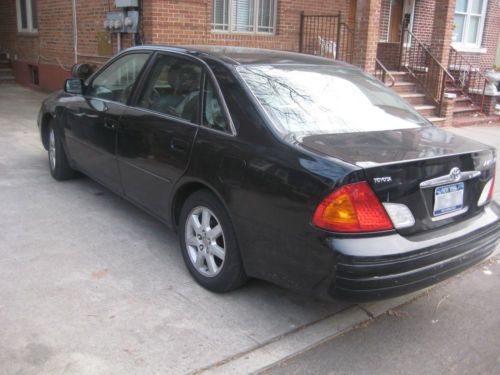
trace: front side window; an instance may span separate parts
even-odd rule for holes
[[[110,65],[93,80],[89,89],[89,96],[113,101],[125,104],[130,96],[132,89],[137,78],[144,65],[149,57],[149,53],[133,53],[124,56],[115,61]]]
[[[376,79],[358,70],[328,66],[261,65],[263,66],[237,66],[238,72],[267,113],[276,130],[284,136],[363,132],[413,128],[430,125],[427,121],[393,91]]]
[[[37,0],[17,0],[16,3],[18,29],[18,31],[23,32],[37,32],[38,27],[37,8]]]
[[[167,55],[160,55],[157,59],[149,75],[149,79],[145,86],[138,103],[139,107],[151,110],[183,119],[193,123],[198,123],[199,104],[202,70],[200,66],[190,61]]]
[[[482,34],[486,10],[487,0],[457,0],[454,19],[453,42],[456,45],[475,47],[480,47],[482,39]]]
[[[276,15],[276,0],[213,0],[213,12],[212,29],[216,31],[240,32],[263,33],[275,33]]]

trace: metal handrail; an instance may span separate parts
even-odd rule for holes
[[[415,81],[423,90],[436,104],[440,114],[446,86],[446,83],[450,80],[454,83],[454,78],[449,72],[437,59],[423,43],[408,29],[404,29],[402,35],[400,49],[400,68],[405,68],[413,77]],[[405,42],[409,44],[406,47]]]
[[[426,52],[451,79],[455,79],[454,78],[444,66],[438,60],[431,52],[424,43],[419,40],[410,30],[406,29],[403,31],[407,33],[411,36]],[[404,45],[404,34],[401,40],[401,43],[403,47]]]
[[[451,71],[458,71],[458,77],[454,76],[453,79],[454,85],[460,89],[463,93],[481,95],[480,106],[480,111],[483,111],[485,93],[487,84],[489,83],[489,79],[483,74],[479,68],[475,68],[473,64],[462,55],[454,48],[451,45],[450,49],[448,69]],[[477,92],[473,92],[474,89]]]
[[[378,78],[385,84],[386,84],[385,79],[387,75],[392,83],[387,87],[392,87],[395,85],[396,81],[394,77],[378,58],[376,58],[375,75]],[[380,78],[378,77],[378,73],[381,69],[382,71]]]

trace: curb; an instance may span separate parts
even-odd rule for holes
[[[369,303],[351,306],[333,315],[278,337],[264,344],[249,351],[241,353],[205,368],[198,370],[192,373],[205,375],[216,374],[239,374],[260,373],[274,366],[278,363],[300,354],[324,342],[353,329],[360,325],[377,317],[396,307],[406,303],[425,293],[426,289],[400,297]]]

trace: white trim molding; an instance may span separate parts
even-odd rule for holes
[[[459,52],[468,53],[482,54],[486,54],[487,52],[487,48],[483,47],[473,47],[459,43],[454,42],[451,44],[453,48]]]
[[[277,4],[278,0],[212,0],[212,32],[219,33],[246,34],[275,35],[277,22]],[[247,23],[245,23],[245,15],[247,19]]]
[[[38,15],[36,14],[37,10],[37,0],[16,0],[17,29],[19,33],[25,33],[34,34],[38,33]],[[24,18],[22,13],[23,9],[25,13]]]
[[[485,53],[480,51],[483,49],[481,48],[482,42],[488,2],[487,0],[482,0],[482,4],[481,12],[474,11],[474,6],[478,0],[465,0],[465,5],[463,2],[457,1],[454,16],[454,21],[456,17],[463,18],[463,22],[461,30],[461,35],[454,35],[452,36],[458,40],[453,40],[452,44],[454,48],[462,52]],[[467,39],[469,37],[468,33],[475,24],[470,21],[475,19],[479,21],[476,25],[475,35],[476,39],[474,42],[468,42]],[[459,9],[460,3],[467,6],[465,10]],[[452,34],[456,34],[454,30]],[[456,27],[455,22],[454,25]]]

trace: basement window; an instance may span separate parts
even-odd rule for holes
[[[277,0],[213,0],[212,30],[217,31],[237,33],[253,33],[274,34],[276,26],[276,12]]]
[[[25,32],[36,33],[38,30],[37,5],[37,0],[16,0],[17,19],[18,27],[18,32]]]
[[[30,65],[29,68],[30,68],[31,76],[31,83],[38,86],[39,84],[39,76],[38,67]]]

